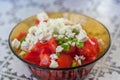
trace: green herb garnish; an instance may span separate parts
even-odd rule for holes
[[[20,49],[22,42],[23,44],[23,40],[24,42],[26,37],[23,37],[20,41],[20,43],[19,47]]]
[[[75,38],[71,40],[74,42],[77,42],[78,40],[79,39]]]
[[[84,42],[77,42],[77,46],[80,47],[84,47]]]
[[[76,67],[77,65],[77,64],[74,60],[72,63],[72,67]]]
[[[77,29],[73,29],[72,32],[72,33],[79,34],[79,31]]]
[[[61,47],[65,50],[63,51],[68,51],[70,47],[70,45],[68,44],[62,44]]]
[[[56,54],[59,58],[60,54],[59,51],[58,53],[57,51]]]
[[[25,42],[25,37],[23,37],[20,41],[21,44],[24,40]]]

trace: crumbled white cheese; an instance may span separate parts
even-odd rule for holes
[[[37,32],[37,28],[38,27],[35,26],[31,27],[28,31],[28,33],[33,34],[35,34],[36,30]]]
[[[70,44],[74,47],[76,44],[77,43],[73,42]]]
[[[37,27],[39,28],[40,27],[46,27],[47,25],[47,23],[42,21],[41,20]]]
[[[61,27],[58,32],[60,35],[64,35],[66,31],[66,27],[61,28],[63,27]]]
[[[94,45],[96,44],[90,39],[88,39],[91,44]]]
[[[74,59],[77,61],[79,58],[79,56],[77,55],[75,55]]]
[[[82,64],[80,58],[78,61],[79,66],[80,65]]]
[[[56,51],[57,52],[62,52],[63,48],[61,46],[57,46]]]
[[[82,56],[79,56],[81,60],[85,60],[85,58],[82,54]]]
[[[84,40],[88,39],[88,37],[85,31],[83,30],[82,29],[78,35],[76,35],[76,37],[78,40],[79,41],[86,41]]]
[[[57,68],[58,66],[58,65],[57,61],[53,60],[51,60],[51,62],[49,66],[51,68]]]
[[[25,39],[25,42],[30,43],[34,45],[38,40],[38,37],[33,35],[34,34],[30,34],[28,33]]]
[[[20,40],[19,42],[16,38],[12,41],[12,47],[19,48],[20,44]]]
[[[30,46],[29,43],[30,42],[23,41],[21,45],[21,49],[24,51],[28,51]]]
[[[25,51],[26,51],[30,50],[33,46],[33,45],[37,43],[38,39],[38,37],[30,33],[28,33],[25,39],[25,40],[21,45],[21,49]]]
[[[85,58],[82,54],[82,56],[75,55],[74,59],[78,62],[79,65],[83,64],[80,62],[86,59]]]
[[[48,15],[44,12],[40,12],[42,13],[37,14],[37,18],[41,21],[48,20]]]
[[[52,54],[51,53],[50,58],[56,60],[54,59],[58,59],[58,56],[56,54]]]
[[[63,38],[65,35],[55,35],[55,37],[57,37],[59,39]]]
[[[75,30],[80,31],[82,30],[82,26],[79,24],[77,24],[73,26],[73,29],[77,29]]]

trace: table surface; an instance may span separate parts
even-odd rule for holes
[[[9,48],[8,41],[8,37],[10,32],[15,25],[19,22],[30,16],[34,15],[40,12],[47,11],[68,11],[81,13],[89,16],[94,18],[98,20],[106,26],[110,32],[112,41],[110,49],[104,57],[99,61],[97,63],[94,67],[91,72],[86,79],[87,80],[120,80],[120,36],[120,0],[68,0],[38,0],[0,0],[0,80],[36,80],[36,78],[32,75],[27,67],[22,67],[25,66],[19,59],[14,56]]]

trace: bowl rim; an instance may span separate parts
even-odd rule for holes
[[[73,12],[45,12],[48,13],[72,13],[80,15],[79,14],[81,15],[89,18],[95,20],[95,21],[103,26],[107,32],[109,37],[109,44],[105,50],[102,55],[101,55],[96,59],[95,60],[90,62],[86,64],[81,65],[76,67],[64,68],[53,68],[47,67],[39,66],[35,64],[33,64],[24,60],[25,59],[20,58],[13,49],[10,42],[10,37],[13,31],[17,26],[18,25],[23,21],[24,21],[30,18],[30,17],[37,16],[35,15],[31,16],[21,21],[16,25],[14,26],[9,35],[8,41],[9,45],[10,48],[14,55],[25,63],[33,67],[46,70],[70,70],[80,68],[86,67],[92,64],[93,64],[100,59],[106,54],[109,49],[111,45],[111,38],[109,30],[105,27],[107,26],[105,26],[99,21],[95,19],[81,13]]]

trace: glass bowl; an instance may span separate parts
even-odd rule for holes
[[[35,22],[37,18],[36,15],[28,18],[29,19],[26,19],[21,22],[14,27],[9,36],[9,45],[15,56],[17,57],[26,64],[27,64],[31,71],[33,75],[37,77],[41,80],[82,80],[86,77],[93,67],[97,61],[101,59],[107,52],[110,46],[111,41],[110,39],[110,35],[106,27],[102,24],[94,19],[84,15],[78,13],[66,12],[52,12],[48,13],[48,15],[50,18],[60,18],[62,17],[67,18],[75,23],[80,23],[83,27],[83,29],[85,29],[88,35],[88,36],[92,37],[96,37],[103,40],[104,44],[105,45],[100,46],[100,51],[99,55],[97,59],[89,63],[76,67],[72,68],[73,67],[69,68],[48,68],[40,66],[38,66],[34,64],[27,62],[18,56],[19,51],[18,51],[11,46],[11,41],[22,31],[23,31],[27,32],[28,30],[31,26],[35,25]]]

